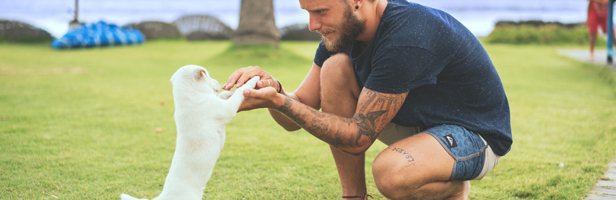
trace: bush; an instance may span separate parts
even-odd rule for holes
[[[488,43],[515,44],[528,44],[551,45],[589,45],[589,35],[587,26],[583,25],[570,28],[565,27],[554,24],[547,24],[543,26],[522,25],[508,26],[496,26],[494,30],[485,38]],[[606,45],[606,40],[602,37],[598,35],[596,45],[598,46],[602,46]]]
[[[7,20],[0,20],[0,43],[4,42],[27,43],[45,43],[50,42],[54,39],[48,32],[44,30],[23,22]]]

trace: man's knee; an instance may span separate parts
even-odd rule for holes
[[[375,176],[375,181],[377,188],[381,194],[389,199],[400,199],[404,197],[404,196],[400,195],[403,194],[400,190],[399,184],[396,184],[394,180],[396,178],[382,177],[377,178],[376,174]]]
[[[324,109],[328,109],[332,108],[339,109],[339,105],[345,105],[350,106],[348,113],[355,110],[355,105],[359,96],[360,90],[356,80],[352,63],[349,56],[343,53],[339,53],[330,57],[330,58],[326,60],[321,68],[320,79],[322,105]],[[332,110],[328,110],[329,113]]]
[[[395,158],[391,157],[391,154],[385,154],[381,153],[375,160],[372,166],[373,176],[378,190],[385,196],[390,199],[401,199],[409,196],[410,192],[415,190],[420,187],[420,180],[408,180],[409,176],[400,174],[400,173],[404,173],[404,166],[397,162]]]
[[[338,54],[334,55],[327,59],[323,64],[321,68],[321,81],[338,81],[346,79],[350,76],[354,79],[354,73],[352,64],[350,58],[347,54],[343,53]]]

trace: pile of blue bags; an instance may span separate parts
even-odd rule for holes
[[[85,47],[107,46],[118,45],[125,45],[142,44],[145,40],[144,35],[138,30],[125,27],[120,27],[114,24],[108,24],[102,21],[89,25],[81,25],[81,27],[74,29],[65,34],[62,38],[56,39],[51,43],[51,47],[56,49],[80,48]]]

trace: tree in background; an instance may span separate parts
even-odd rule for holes
[[[238,27],[233,38],[234,44],[239,45],[269,44],[277,47],[280,39],[280,34],[278,28],[276,27],[274,13],[273,0],[241,0],[240,19]]]
[[[80,23],[78,19],[79,10],[78,1],[79,0],[75,0],[74,17],[74,19],[73,20],[69,22],[69,30],[71,30],[75,28],[80,27]]]

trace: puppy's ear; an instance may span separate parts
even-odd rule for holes
[[[203,78],[206,77],[206,71],[204,69],[200,69],[199,72],[199,78]]]
[[[196,78],[201,79],[203,79],[207,77],[207,72],[205,72],[205,69],[199,69],[199,76]]]

